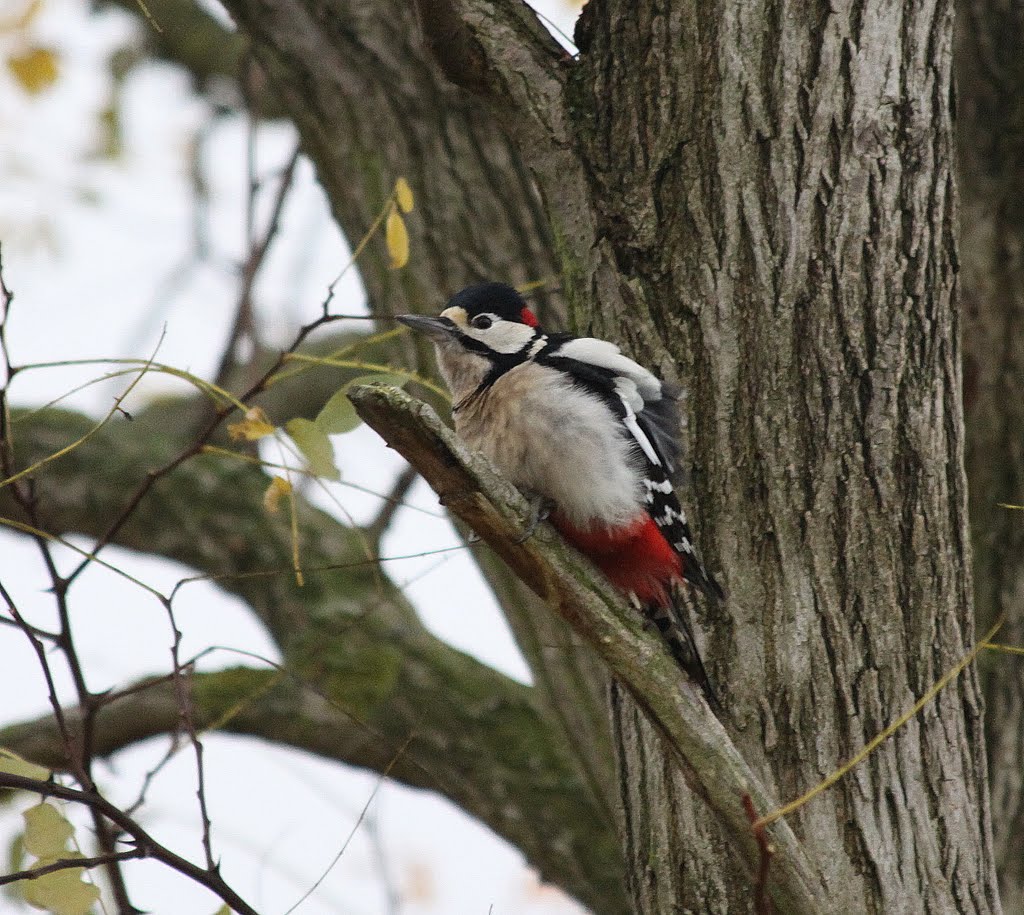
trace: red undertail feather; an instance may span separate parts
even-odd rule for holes
[[[569,524],[555,512],[550,519],[565,539],[594,562],[616,587],[627,593],[632,591],[643,604],[667,605],[670,600],[669,588],[672,582],[682,577],[682,559],[665,538],[652,518],[645,513],[636,522],[615,528],[599,527],[582,529]]]

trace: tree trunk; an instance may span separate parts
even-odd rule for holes
[[[731,596],[721,615],[704,620],[708,650],[744,755],[761,761],[781,800],[797,797],[862,748],[960,658],[973,640],[970,552],[967,542],[951,136],[951,8],[947,2],[914,7],[857,3],[822,9],[719,2],[714,14],[696,2],[662,13],[658,3],[591,3],[580,35],[584,53],[573,86],[586,117],[577,120],[603,236],[611,240],[624,281],[636,294],[628,315],[606,309],[601,325],[636,344],[628,328],[638,313],[649,315],[689,391],[698,529],[713,566],[723,567]],[[790,821],[816,854],[837,911],[993,912],[997,910],[978,683],[969,672],[831,792],[802,808]],[[750,877],[737,873],[718,836],[661,755],[656,739],[628,708],[619,714],[628,861],[638,911],[749,911]]]
[[[1024,504],[1024,171],[1024,122],[1020,100],[1024,97],[1024,9],[1017,5],[978,0],[962,3],[957,50],[960,94],[960,157],[964,205],[963,244],[965,319],[965,396],[975,592],[979,625],[983,630],[1002,615],[1007,620],[998,641],[1024,646],[1024,513],[1004,508],[999,503]],[[1024,666],[1021,659],[988,653],[981,666],[989,723],[987,730],[995,847],[1003,901],[1008,912],[1024,911],[1024,855],[1020,852],[1024,826]]]
[[[714,678],[722,687],[738,747],[785,801],[811,788],[902,713],[969,650],[974,628],[966,515],[951,120],[952,9],[948,1],[912,7],[866,3],[794,8],[733,2],[707,4],[591,0],[577,30],[579,61],[558,64],[510,3],[430,2],[426,26],[441,35],[456,16],[486,58],[478,65],[470,54],[449,68],[471,86],[475,75],[512,126],[540,184],[562,252],[570,304],[579,321],[650,359],[655,342],[688,388],[697,534],[731,592],[725,606],[702,621]],[[819,865],[836,911],[998,912],[978,681],[969,670],[843,781],[789,818]],[[627,700],[615,709],[627,860],[635,907],[640,912],[751,910],[751,883],[677,773],[661,742]],[[534,46],[507,51],[510,34]]]

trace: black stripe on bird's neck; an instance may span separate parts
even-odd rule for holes
[[[544,336],[539,327],[520,349],[512,353],[499,353],[480,341],[463,334],[461,342],[465,348],[486,357],[491,363],[491,367],[478,386],[469,394],[453,406],[452,412],[456,413],[472,403],[496,383],[499,378],[515,367],[531,360],[530,353],[537,340]]]

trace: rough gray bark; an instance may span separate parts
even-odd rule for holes
[[[1024,170],[1024,123],[1021,100],[1024,96],[1024,9],[1020,5],[971,0],[960,5],[957,49],[960,120],[960,173],[964,206],[962,219],[965,319],[965,396],[975,592],[979,626],[983,629],[1002,614],[1008,619],[998,641],[1024,647],[1024,513],[1003,508],[999,503],[1024,504]],[[995,847],[1003,901],[1007,912],[1024,911],[1024,857],[1021,853],[1024,819],[1024,668],[1021,658],[989,653],[981,667],[987,706],[988,748]]]
[[[578,34],[582,55],[573,67],[539,51],[508,52],[509,35],[523,40],[522,9],[513,3],[423,2],[468,27],[484,62],[463,61],[516,130],[556,225],[574,226],[564,266],[575,315],[639,352],[656,336],[690,392],[692,453],[698,469],[698,529],[713,566],[722,567],[731,596],[724,615],[705,624],[714,677],[723,685],[738,744],[784,798],[799,795],[859,749],[966,652],[974,636],[963,451],[950,98],[952,11],[948,2],[910,7],[867,3],[795,8],[732,2],[672,5],[594,0],[585,8]],[[978,684],[973,672],[959,680],[853,775],[792,817],[795,829],[815,848],[837,911],[997,912]],[[723,851],[722,837],[667,770],[663,749],[630,711],[618,716],[627,852],[637,910],[749,911],[750,880]],[[576,151],[577,170],[565,167],[567,147]]]
[[[912,8],[855,2],[823,12],[746,4],[719,4],[716,29],[697,30],[699,4],[672,17],[611,3],[595,7],[585,30],[588,52],[575,84],[596,118],[582,136],[607,234],[618,241],[619,262],[672,352],[694,403],[692,431],[705,545],[721,561],[732,594],[729,619],[709,621],[708,643],[746,753],[763,758],[782,797],[797,796],[854,753],[957,660],[974,640],[965,505],[958,312],[955,306],[955,225],[950,118],[951,8],[947,2]],[[997,910],[978,688],[973,674],[960,681],[849,779],[799,812],[793,824],[819,853],[838,911],[898,911],[957,912]],[[721,844],[696,811],[678,824],[704,836],[688,867],[707,876],[702,886],[674,869],[637,888],[641,910],[657,913],[671,897],[696,902],[713,886],[722,910],[745,911],[750,897],[722,863]],[[648,811],[626,819],[641,849],[650,834]],[[647,744],[645,732],[626,730],[624,745]],[[640,73],[618,62],[652,60]]]

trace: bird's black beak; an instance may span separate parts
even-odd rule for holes
[[[416,331],[422,332],[435,341],[448,340],[456,334],[456,324],[447,318],[422,316],[422,315],[407,314],[397,316],[395,319]]]

